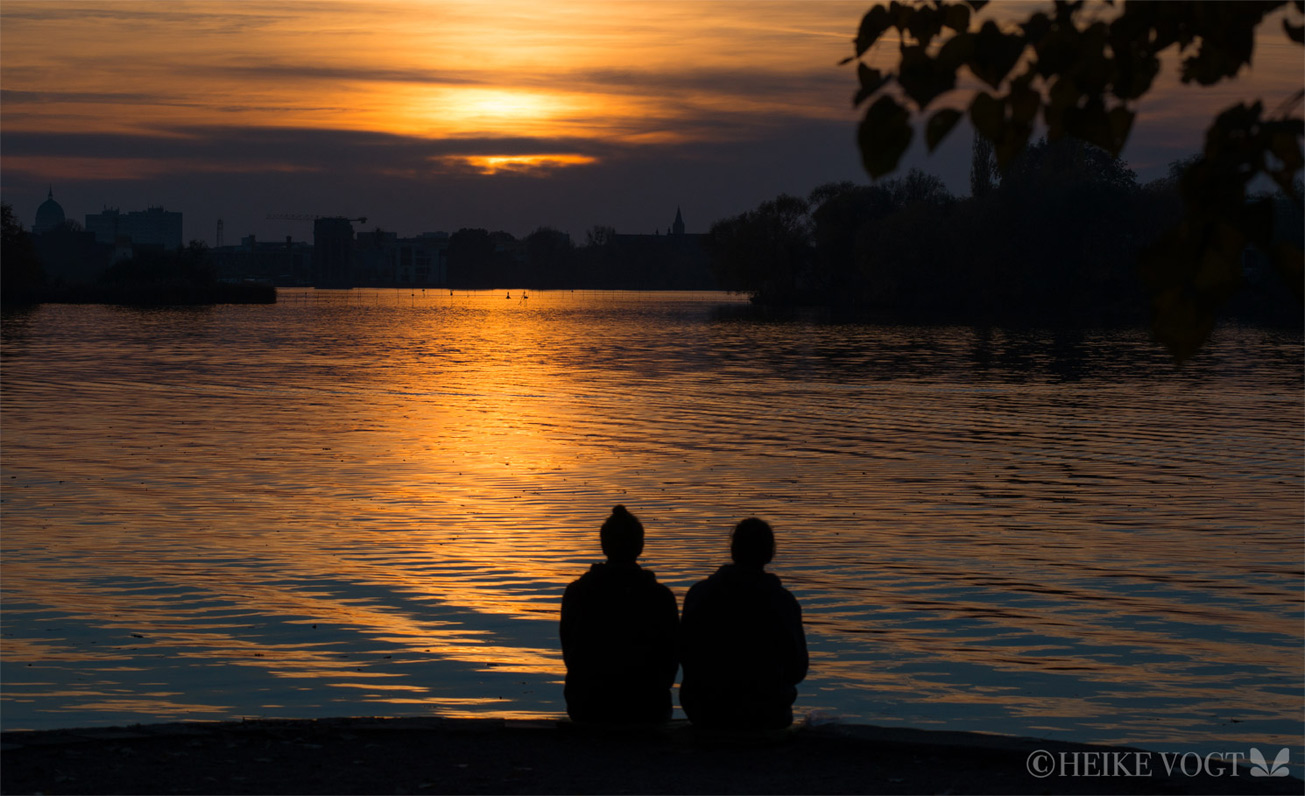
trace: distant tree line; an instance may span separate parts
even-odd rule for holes
[[[30,300],[45,281],[44,270],[32,238],[21,226],[14,214],[11,205],[0,203],[0,301],[7,303],[17,303]]]
[[[971,176],[971,197],[955,198],[938,178],[915,169],[902,177],[864,185],[841,183],[822,185],[805,198],[782,194],[741,215],[716,222],[705,240],[720,287],[750,294],[757,304],[773,307],[803,304],[897,319],[967,322],[1147,322],[1148,294],[1137,265],[1139,252],[1183,217],[1179,180],[1188,162],[1173,163],[1168,177],[1142,185],[1126,164],[1096,147],[1074,139],[1030,144],[999,173],[989,144],[977,136]],[[1231,309],[1243,317],[1299,321],[1301,305],[1288,297],[1268,260],[1252,248],[1245,253],[1244,290]],[[1285,196],[1278,204],[1274,237],[1301,244],[1303,222]]]

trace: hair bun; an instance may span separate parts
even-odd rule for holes
[[[618,504],[612,510],[612,515],[628,515],[629,513],[625,506]]]

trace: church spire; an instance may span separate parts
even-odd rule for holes
[[[684,233],[685,226],[679,206],[677,207],[676,215],[672,227],[672,234],[678,236],[682,236]]]

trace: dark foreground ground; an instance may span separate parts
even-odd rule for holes
[[[725,739],[704,737],[682,723],[654,733],[581,730],[566,722],[424,719],[348,719],[152,725],[121,728],[2,733],[0,788],[4,794],[36,793],[363,794],[549,793],[1303,793],[1303,782],[1294,778],[1252,778],[1245,767],[1219,776],[1166,776],[1159,755],[1151,755],[1150,776],[1032,776],[1026,767],[1031,753],[1074,756],[1087,768],[1088,755],[1106,761],[1108,749],[989,735],[839,725],[795,728],[779,739]],[[1121,758],[1132,774],[1135,749]]]

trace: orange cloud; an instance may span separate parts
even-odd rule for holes
[[[5,156],[4,165],[5,172],[27,174],[41,179],[61,182],[135,180],[149,179],[163,175],[202,172],[245,172],[256,173],[279,172],[284,173],[314,171],[309,167],[287,164],[274,164],[262,163],[243,166],[228,162],[212,163],[180,158],[172,158],[30,155],[26,156]]]
[[[849,116],[845,97],[852,89],[850,72],[836,67],[859,18],[862,2],[767,4],[762,12],[752,5],[675,2],[613,5],[605,2],[386,2],[310,4],[240,4],[200,2],[179,6],[140,2],[52,3],[8,0],[0,11],[5,30],[4,86],[25,97],[20,115],[6,116],[6,129],[51,132],[146,132],[188,125],[268,126],[357,130],[427,136],[574,136],[637,139],[709,114]],[[823,76],[831,93],[822,99],[807,80],[791,80],[794,75]]]

